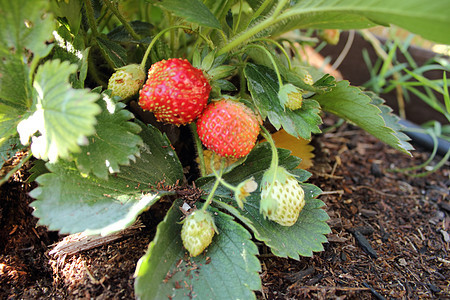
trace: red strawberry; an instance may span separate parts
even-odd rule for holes
[[[187,60],[177,59],[161,60],[151,66],[148,73],[148,79],[140,91],[139,104],[144,110],[148,110],[153,112],[157,120],[161,122],[166,122],[177,125],[183,125],[194,121],[201,113],[206,106],[211,87],[208,81],[201,70],[193,67]]]
[[[259,126],[260,120],[251,109],[241,103],[228,99],[222,99],[222,100],[210,103],[204,111],[197,121],[197,132],[203,144],[208,148],[221,156],[239,158],[247,155],[254,147],[260,128]]]

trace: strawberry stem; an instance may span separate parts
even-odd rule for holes
[[[267,38],[259,38],[254,40],[255,41],[260,41],[274,44],[277,48],[278,47],[283,54],[286,58],[287,63],[290,70],[292,69],[291,60],[288,54],[282,45],[278,42],[274,40]]]
[[[124,27],[136,41],[139,41],[140,39],[139,35],[137,34],[127,21],[115,6],[110,0],[103,1],[110,10],[111,10],[113,14],[117,17]]]
[[[86,14],[89,25],[90,28],[94,37],[98,36],[97,24],[95,18],[94,14],[94,10],[92,6],[92,4],[90,0],[84,0],[85,4]]]
[[[282,79],[277,65],[274,58],[273,57],[272,53],[264,47],[260,45],[252,44],[250,44],[246,46],[243,51],[245,51],[245,49],[253,47],[253,48],[257,48],[263,51],[269,58],[270,59],[277,77],[279,84],[279,89],[280,91],[283,86]]]
[[[173,29],[184,29],[191,30],[191,27],[180,25],[176,25],[164,29],[157,34],[152,40],[147,49],[140,65],[142,69],[145,69],[146,62],[150,53],[151,50],[158,39],[164,34],[169,31]],[[206,41],[211,49],[214,47],[209,39],[201,33],[197,32],[197,33],[202,39]]]
[[[221,161],[221,165],[220,172],[216,178],[214,185],[211,190],[206,200],[201,209],[202,211],[206,211],[206,210],[211,203],[213,199],[213,197],[220,183],[220,181],[223,171],[225,162],[223,158]],[[213,161],[213,159],[211,160]],[[213,164],[213,162],[211,163]]]
[[[269,189],[268,194],[270,194],[275,182],[277,177],[278,165],[279,162],[278,151],[276,147],[275,143],[271,135],[265,127],[261,126],[262,130],[261,134],[269,143],[271,147],[272,153],[272,158],[270,168],[264,173],[266,174],[271,173],[272,182],[269,186]]]
[[[265,127],[261,126],[262,130],[261,134],[269,143],[271,147],[272,153],[272,157],[271,164],[270,168],[275,170],[276,169],[278,168],[278,159],[279,161],[278,155],[278,151],[276,147],[275,143],[271,135]]]
[[[253,20],[254,20],[262,14],[262,13],[272,1],[273,0],[265,0],[260,6],[256,12],[252,15],[252,17],[248,22],[244,28],[248,28]]]
[[[219,56],[229,52],[242,44],[245,44],[252,39],[252,37],[268,28],[276,23],[284,21],[296,15],[296,10],[285,10],[281,15],[281,11],[285,6],[288,0],[283,0],[279,1],[272,15],[261,22],[251,27],[247,26],[248,28],[247,30],[240,33],[233,39],[228,43],[221,48],[219,50],[217,54]],[[260,8],[252,17],[248,24],[255,20],[259,14],[261,14],[268,4],[269,4],[273,1],[265,1],[260,7]]]
[[[164,34],[169,31],[173,29],[181,28],[185,29],[189,29],[189,27],[180,25],[176,25],[178,26],[173,26],[166,28],[158,33],[152,40],[147,49],[140,65],[142,69],[145,69],[146,62],[150,53],[151,50],[158,39]]]
[[[241,0],[239,2],[239,10],[238,17],[236,22],[232,22],[235,24],[233,24],[233,28],[232,30],[233,34],[236,34],[237,30],[238,30],[242,15],[243,5],[243,1]]]
[[[233,191],[234,192],[238,191],[238,188],[228,183],[219,175],[214,167],[214,163],[213,165],[214,159],[212,159],[211,162],[211,168],[216,178],[216,180],[219,180],[220,184],[221,184],[227,188]],[[222,162],[224,161],[222,158]]]
[[[275,19],[280,13],[282,9],[283,9],[287,2],[287,0],[281,0],[280,2],[279,0],[277,7],[276,6],[274,13],[270,17]]]

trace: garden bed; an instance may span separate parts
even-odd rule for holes
[[[313,140],[316,156],[314,160],[313,175],[309,182],[319,186],[324,192],[319,198],[325,202],[332,232],[323,252],[296,260],[279,258],[271,254],[269,249],[260,243],[261,276],[263,289],[256,295],[261,299],[313,298],[318,299],[382,299],[386,298],[407,299],[425,298],[434,299],[450,297],[449,281],[450,273],[449,242],[450,210],[448,189],[450,181],[448,164],[428,177],[415,179],[402,173],[388,172],[392,168],[403,168],[424,162],[429,154],[420,150],[413,151],[413,158],[390,148],[362,131],[350,125],[343,125],[335,131],[317,137]],[[141,216],[139,225],[116,239],[91,249],[68,254],[49,254],[55,245],[65,237],[36,224],[38,220],[31,215],[32,210],[28,205],[32,201],[27,194],[33,187],[23,181],[28,177],[27,169],[22,169],[6,184],[1,187],[0,216],[0,299],[11,299],[49,298],[58,299],[134,299],[134,281],[133,274],[137,261],[144,253],[155,232],[156,224],[164,217],[164,212],[171,204],[167,201],[161,201]],[[324,119],[327,124],[333,120]]]

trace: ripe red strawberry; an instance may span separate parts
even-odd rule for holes
[[[260,120],[250,108],[241,103],[228,99],[221,99],[223,100],[213,102],[208,105],[197,121],[197,132],[203,144],[208,148],[221,156],[228,157],[239,158],[247,155],[254,147],[260,128],[259,126]]]
[[[190,255],[194,257],[198,255],[204,251],[211,243],[215,233],[217,229],[214,223],[214,220],[211,215],[207,212],[201,210],[197,210],[188,216],[187,216],[183,224],[181,232],[181,236],[184,247],[189,251]]]
[[[158,121],[165,122],[177,125],[183,125],[194,121],[201,113],[206,106],[211,87],[208,81],[201,70],[193,67],[187,60],[177,59],[169,59],[160,61],[152,65],[148,72],[148,79],[140,91],[139,104],[144,110],[152,111]]]

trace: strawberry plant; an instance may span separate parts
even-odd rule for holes
[[[299,45],[313,41],[310,30],[346,29],[395,24],[439,43],[449,43],[450,8],[448,0],[425,2],[418,0],[324,1],[218,0],[149,0],[122,1],[100,0],[33,1],[33,6],[24,0],[0,0],[2,17],[0,21],[0,151],[4,160],[20,149],[26,152],[21,163],[33,158],[32,177],[38,185],[30,194],[36,200],[31,204],[40,224],[64,234],[81,232],[106,235],[122,230],[135,223],[139,215],[163,199],[172,203],[145,254],[139,261],[135,273],[135,293],[139,299],[187,298],[210,299],[255,298],[254,291],[261,289],[257,241],[264,244],[277,256],[297,259],[323,250],[329,228],[323,202],[317,198],[322,190],[307,181],[311,174],[297,167],[301,161],[288,150],[277,147],[268,129],[281,130],[296,138],[310,139],[321,131],[322,112],[332,113],[359,126],[393,148],[408,153],[411,147],[391,111],[380,98],[313,68],[297,54]],[[179,189],[192,190],[188,198]],[[263,136],[266,142],[257,143],[258,136]],[[1,182],[5,183],[13,168]]]

